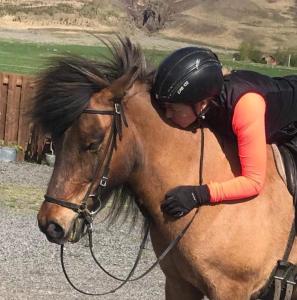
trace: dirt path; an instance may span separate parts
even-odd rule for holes
[[[0,299],[6,300],[43,299],[61,299],[65,300],[76,299],[96,299],[91,297],[81,295],[70,287],[63,275],[60,264],[60,247],[47,241],[45,237],[39,230],[36,219],[36,209],[40,206],[52,168],[42,165],[23,163],[6,163],[0,162],[0,231],[1,235],[0,252]],[[139,229],[135,229],[130,234],[128,224],[114,226],[108,229],[101,214],[96,218],[94,240],[94,250],[100,262],[109,270],[117,276],[124,277],[130,270],[136,256],[140,241]],[[94,265],[87,247],[87,240],[83,240],[76,244],[67,246],[65,262],[70,275],[74,282],[81,288],[91,292],[100,292],[112,289],[119,283],[109,278]],[[164,299],[164,274],[157,268],[143,279],[127,285],[115,293],[99,298],[103,300],[157,300]],[[150,243],[144,253],[143,259],[137,272],[139,274],[154,262],[155,256]],[[13,189],[7,189],[7,185],[13,187]]]
[[[9,27],[4,27],[0,25],[0,39],[19,40],[29,42],[45,43],[66,44],[96,45],[101,43],[93,36],[89,34],[85,31],[81,31],[76,29],[50,28],[31,28]],[[163,38],[157,35],[148,36],[144,34],[139,32],[139,33],[129,36],[134,42],[140,43],[143,48],[152,49],[172,50],[181,47],[185,46],[190,44],[181,42],[169,40]],[[97,35],[103,37],[113,36],[113,33],[105,34],[93,32]]]

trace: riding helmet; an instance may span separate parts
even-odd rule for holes
[[[223,84],[222,66],[216,54],[209,49],[196,47],[186,47],[177,50],[168,56],[160,65],[156,72],[152,89],[152,97],[160,104],[165,102],[176,103],[194,103],[210,97],[215,97],[220,94]]]

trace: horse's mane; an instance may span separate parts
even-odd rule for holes
[[[80,56],[75,56],[65,55],[51,60],[48,68],[41,74],[36,82],[37,88],[32,113],[33,119],[45,132],[54,136],[63,133],[80,115],[94,93],[98,92],[103,88],[102,79],[110,83],[124,74],[133,67],[137,66],[139,71],[136,80],[148,83],[151,79],[151,70],[148,66],[143,51],[139,46],[132,43],[128,37],[123,38],[119,37],[116,40],[104,42],[110,52],[110,56],[108,57],[102,55],[98,61],[87,59]]]
[[[119,36],[117,40],[104,42],[110,53],[110,57],[102,56],[99,61],[91,60],[78,56],[62,56],[52,60],[50,66],[42,73],[37,81],[37,89],[32,112],[33,121],[42,128],[44,132],[51,134],[53,136],[60,135],[75,122],[85,108],[93,94],[100,91],[104,87],[102,83],[102,79],[110,83],[124,74],[134,66],[138,66],[138,75],[135,80],[150,83],[152,76],[152,69],[148,66],[143,52],[139,46],[132,43],[129,38],[120,38]],[[112,223],[117,220],[125,209],[124,220],[132,213],[132,225],[136,222],[138,211],[136,207],[137,200],[135,195],[127,185],[122,185],[114,190],[113,197],[113,202],[109,212],[110,222]]]

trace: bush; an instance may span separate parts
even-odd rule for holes
[[[262,54],[260,50],[259,51],[259,46],[252,42],[245,42],[245,41],[241,43],[239,47],[239,56],[240,60],[250,60],[254,62],[261,63],[262,61]]]
[[[290,64],[290,66],[295,67],[297,67],[297,50],[292,48],[282,49],[284,48],[280,48],[275,52],[274,56],[279,64],[281,65],[288,66],[289,58],[290,54],[291,55]]]

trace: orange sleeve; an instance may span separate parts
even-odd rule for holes
[[[208,184],[212,203],[219,202],[226,200],[238,200],[259,194],[264,184],[266,171],[266,163],[267,157],[265,129],[265,114],[266,104],[264,99],[261,95],[254,93],[247,93],[239,99],[235,107],[232,122],[232,127],[234,132],[237,137],[238,146],[238,150],[241,166],[241,175],[230,180],[221,183],[215,182]]]

